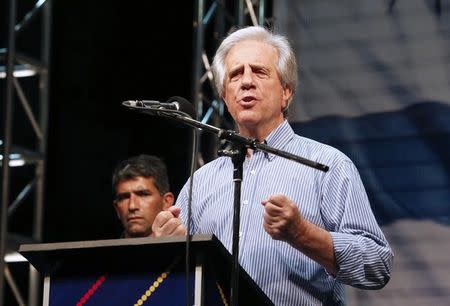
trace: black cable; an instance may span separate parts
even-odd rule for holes
[[[192,191],[193,187],[194,173],[196,169],[196,163],[198,152],[198,131],[196,128],[192,128],[192,148],[190,170],[190,180],[188,196],[188,202],[186,232],[187,230],[186,236],[185,265],[186,280],[185,278],[186,284],[186,306],[190,306],[190,290],[189,277],[190,255],[190,247],[191,237],[190,233],[191,223],[192,199]]]

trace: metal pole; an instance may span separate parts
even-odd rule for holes
[[[43,159],[37,163],[36,174],[37,181],[36,194],[36,207],[33,232],[33,238],[39,242],[42,240],[43,224],[43,214],[45,171],[47,138],[48,130],[49,94],[49,75],[50,45],[51,10],[51,1],[46,1],[43,8],[43,14],[42,27],[43,33],[42,52],[42,56],[41,60],[45,68],[42,71],[40,75],[39,91],[40,97],[40,111],[39,122],[43,137],[38,142],[38,150]]]
[[[192,99],[194,103],[194,107],[197,115],[195,119],[200,118],[202,114],[201,87],[201,83],[200,81],[202,70],[201,72],[202,62],[202,52],[204,45],[204,27],[203,23],[204,7],[204,0],[197,0],[196,3],[195,19],[193,24],[194,34],[193,70],[193,74]]]
[[[239,299],[239,245],[240,217],[241,195],[241,189],[243,177],[243,164],[247,150],[246,146],[241,143],[235,143],[235,149],[230,151],[226,155],[231,156],[234,168],[233,171],[234,193],[233,228],[232,239],[232,267],[230,289],[230,306],[237,306]]]
[[[236,14],[236,23],[238,27],[242,27],[245,23],[245,5],[244,1],[246,0],[239,0]]]
[[[50,52],[51,6],[52,2],[49,0],[44,3],[42,14],[42,40],[41,61],[44,67],[40,74],[39,84],[40,106],[39,122],[43,137],[38,142],[38,150],[43,159],[37,163],[35,171],[36,183],[35,208],[33,224],[33,237],[36,242],[41,242],[43,237],[43,223],[44,201],[45,176],[46,154],[48,127],[49,90],[49,70]],[[39,272],[30,264],[29,271],[28,304],[31,306],[37,306],[39,303]]]
[[[264,25],[266,15],[265,12],[265,0],[260,0],[259,3],[258,15],[258,19],[259,25]]]
[[[203,106],[201,94],[201,82],[202,52],[204,44],[204,27],[203,20],[205,1],[203,0],[196,0],[195,2],[193,26],[193,55],[192,98],[196,115],[194,119],[201,118],[203,110]],[[186,306],[190,305],[190,270],[189,272],[191,258],[190,257],[190,245],[191,235],[190,231],[191,217],[191,209],[189,206],[188,213],[186,243],[185,269],[186,277],[185,275],[186,295]],[[192,151],[190,170],[191,180],[193,179],[192,175],[195,170],[197,162],[198,145],[199,131],[193,128],[192,133]],[[194,291],[194,299],[197,303],[197,296]],[[191,200],[191,194],[190,196],[189,203]]]
[[[26,305],[15,280],[14,280],[13,276],[10,271],[7,265],[6,264],[4,272],[5,278],[8,283],[15,298],[19,306],[24,306]]]
[[[9,178],[10,174],[9,163],[9,158],[11,143],[13,112],[13,77],[15,53],[15,30],[14,30],[16,15],[16,0],[9,0],[8,43],[6,73],[6,87],[5,94],[4,117],[4,132],[5,130],[3,149],[2,172],[2,197],[0,223],[0,236],[0,305],[3,305],[4,299],[4,275],[5,265],[4,256],[6,252],[6,243],[8,227],[7,225],[8,219],[8,214],[7,214],[9,198]]]

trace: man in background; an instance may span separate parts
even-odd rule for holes
[[[158,237],[163,230],[166,235],[185,235],[185,230],[178,219],[174,219],[173,222],[165,224],[164,227],[158,226],[156,230],[152,230],[152,226],[156,215],[162,211],[170,211],[173,215],[178,216],[180,209],[173,207],[175,198],[170,189],[167,171],[167,167],[161,159],[155,156],[147,155],[139,155],[120,162],[114,170],[112,182],[114,193],[114,199],[113,204],[118,217],[122,224],[124,230],[122,235],[124,238],[141,237]]]

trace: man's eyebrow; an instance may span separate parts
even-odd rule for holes
[[[127,196],[128,194],[128,196],[132,193],[128,191],[123,191],[125,192],[120,192],[116,193],[116,197],[123,196]]]
[[[231,75],[243,69],[243,65],[242,64],[231,68],[228,72],[228,75]]]
[[[120,192],[116,194],[116,196],[123,195],[128,195],[132,193],[127,191],[125,192]]]
[[[230,69],[228,72],[228,75],[232,75],[232,74],[237,72],[243,69],[244,65],[242,64],[239,65],[231,68]],[[269,70],[265,65],[261,64],[249,64],[250,68],[253,69]]]
[[[145,193],[143,192],[148,193],[152,192],[149,190],[151,189],[146,188],[144,189],[138,189],[131,191],[134,193]]]
[[[146,188],[141,188],[139,189],[134,189],[130,191],[121,192],[116,194],[116,196],[120,196],[120,195],[124,196],[128,195],[128,196],[132,193],[138,193],[147,192],[151,192],[150,189]]]
[[[130,192],[120,192],[122,193],[117,193],[114,197],[114,202],[118,202],[125,199],[130,198],[131,194]]]
[[[137,188],[130,191],[132,192],[140,191],[151,190],[149,188],[145,187],[140,187],[142,188]]]

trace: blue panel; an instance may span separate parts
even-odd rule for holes
[[[441,223],[450,224],[450,109],[447,104],[430,101],[423,101],[398,112],[373,114],[355,118],[335,117],[322,118],[305,123],[293,123],[294,129],[300,134],[331,145],[341,150],[351,158],[358,168],[368,193],[375,214],[382,225],[402,218],[431,219]]]

